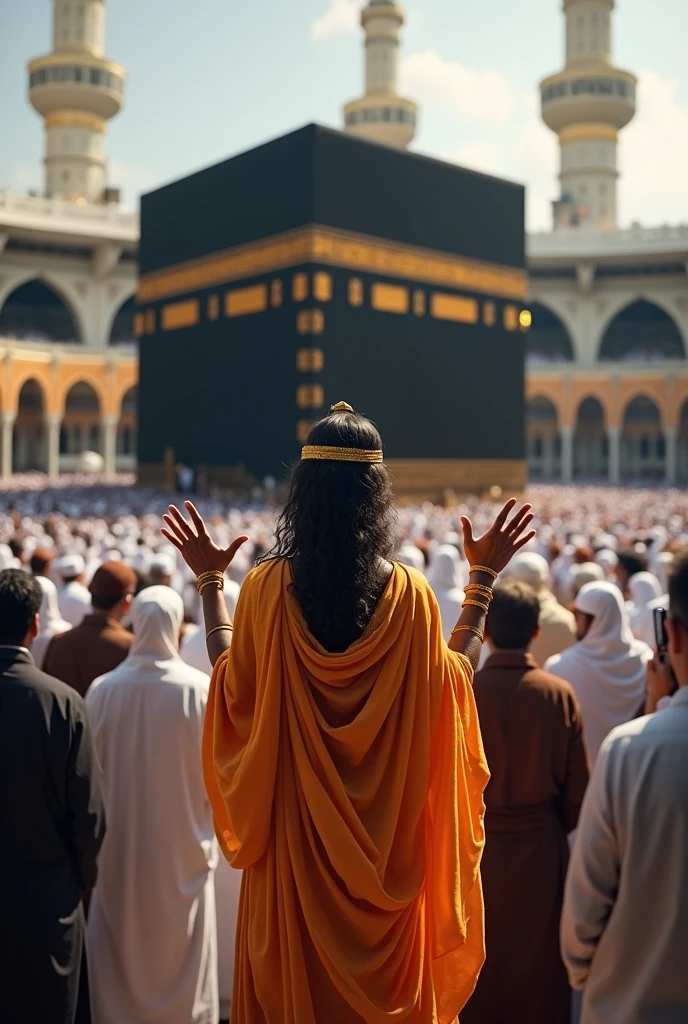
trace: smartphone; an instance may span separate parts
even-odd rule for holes
[[[655,639],[655,644],[658,656],[661,663],[665,663],[668,653],[668,637],[666,629],[667,610],[663,608],[654,608],[653,615]]]

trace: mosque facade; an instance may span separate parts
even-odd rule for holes
[[[564,68],[541,82],[542,117],[561,143],[560,196],[553,204],[553,230],[530,234],[527,240],[532,324],[528,332],[527,435],[530,472],[534,479],[688,482],[688,226],[617,226],[617,136],[635,115],[636,77],[612,63],[613,0],[564,0],[566,55]],[[29,64],[29,98],[45,124],[45,185],[41,195],[0,191],[0,475],[34,469],[54,474],[76,468],[82,451],[99,451],[107,473],[135,468],[138,370],[134,329],[139,217],[120,208],[118,191],[107,183],[105,149],[107,121],[121,110],[126,88],[125,69],[104,57],[105,0],[53,0],[53,48]],[[404,9],[390,0],[370,0],[360,14],[365,37],[365,93],[344,108],[344,130],[403,150],[415,138],[419,114],[416,104],[398,92],[398,68]]]

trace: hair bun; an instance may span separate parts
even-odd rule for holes
[[[337,413],[344,412],[349,413],[353,413],[356,411],[348,403],[341,401],[331,407],[331,413]]]

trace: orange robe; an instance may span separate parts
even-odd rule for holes
[[[482,795],[488,779],[472,687],[472,668],[466,659],[450,651],[443,640],[439,607],[422,575],[397,563],[368,631],[343,654],[328,654],[310,634],[295,598],[287,590],[291,577],[288,562],[281,560],[261,564],[246,580],[238,603],[232,647],[217,663],[213,676],[204,735],[204,772],[218,838],[228,862],[244,871],[237,932],[232,1024],[388,1024],[451,1024],[470,997],[485,957],[483,904],[479,869],[484,840]]]

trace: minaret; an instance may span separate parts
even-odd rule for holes
[[[545,122],[559,137],[561,152],[561,189],[563,206],[568,201],[575,210],[577,223],[598,228],[614,228],[617,222],[617,132],[627,125],[635,115],[636,79],[632,74],[615,68],[611,61],[611,22],[614,0],[563,0],[566,23],[566,66],[564,70],[547,78],[541,83],[542,115]]]
[[[400,32],[405,20],[405,10],[391,0],[371,0],[361,13],[361,22],[366,34],[365,79],[365,96],[348,104],[344,109],[346,131],[357,136],[400,148],[407,148],[415,136],[418,110],[416,103],[398,96],[398,75]]]
[[[53,52],[47,56],[33,60],[29,65],[30,102],[44,119],[46,136],[45,163],[46,169],[45,194],[79,201],[96,202],[103,200],[105,184],[104,138],[107,120],[119,113],[123,100],[125,72],[121,66],[104,59],[105,0],[53,0]]]

